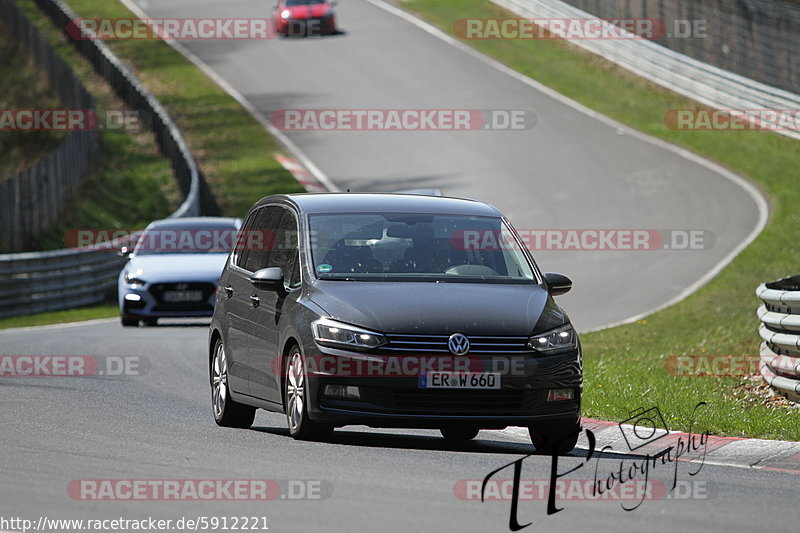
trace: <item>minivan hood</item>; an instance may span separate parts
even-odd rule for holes
[[[334,319],[383,333],[443,335],[458,332],[468,335],[525,336],[554,328],[568,320],[563,311],[558,307],[545,289],[538,285],[463,283],[404,282],[399,283],[319,280],[309,290],[309,298],[327,312]]]

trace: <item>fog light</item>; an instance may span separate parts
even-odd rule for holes
[[[141,301],[142,297],[138,294],[134,294],[128,293],[130,294],[125,294],[124,298],[126,301],[137,302]]]
[[[570,400],[574,400],[574,389],[570,388],[563,389],[549,389],[547,397],[547,402]]]
[[[358,386],[332,385],[326,385],[323,389],[323,396],[334,397],[349,399],[360,399],[360,392]]]

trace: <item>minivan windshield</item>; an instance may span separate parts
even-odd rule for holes
[[[336,214],[309,214],[310,244],[314,272],[321,279],[364,281],[421,281],[515,283],[536,283],[536,278],[532,268],[514,236],[501,218],[458,215],[406,213],[336,213]]]

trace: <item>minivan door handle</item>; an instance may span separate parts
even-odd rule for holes
[[[250,299],[253,307],[258,307],[260,304],[260,299],[258,296],[254,295],[253,295],[249,297],[251,298]]]
[[[225,286],[223,289],[225,292],[228,298],[232,297],[234,291],[232,286]]]

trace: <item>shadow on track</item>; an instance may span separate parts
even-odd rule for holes
[[[549,456],[542,452],[537,452],[530,443],[491,439],[492,433],[484,431],[476,439],[464,442],[452,442],[434,434],[429,435],[409,434],[383,433],[378,429],[367,431],[350,431],[338,427],[334,432],[332,437],[319,444],[398,449],[408,449],[428,451],[461,452],[499,454]],[[601,461],[628,459],[644,459],[646,456],[605,451],[600,458]],[[250,430],[285,437],[290,440],[288,429],[279,427],[254,426]],[[575,448],[567,457],[587,458],[587,450]],[[592,459],[597,459],[598,455],[596,451]]]
[[[349,431],[341,428],[335,430],[332,437],[323,443],[330,445],[336,445],[398,449],[410,449],[434,451],[483,453],[525,454],[533,453],[534,449],[531,444],[485,439],[480,436],[474,440],[463,442],[453,442],[436,435],[413,435],[381,433],[378,429],[367,432],[355,431]],[[253,427],[252,430],[260,432],[283,436],[290,440],[288,429],[272,427]]]

